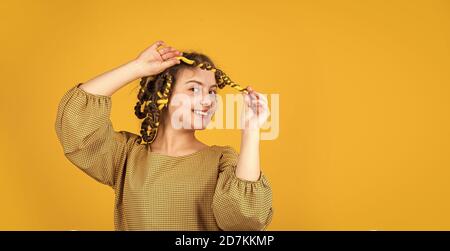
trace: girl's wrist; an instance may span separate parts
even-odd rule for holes
[[[242,129],[242,136],[245,138],[254,139],[259,140],[260,134],[260,129],[258,128],[244,128],[246,129]]]
[[[143,72],[142,66],[140,62],[136,60],[132,60],[127,63],[127,67],[129,70],[129,71],[135,80],[140,78],[144,77]]]

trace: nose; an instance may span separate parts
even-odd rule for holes
[[[211,95],[207,94],[209,95],[204,95],[201,100],[201,102],[200,100],[201,105],[206,106],[211,106],[211,105],[213,101]]]
[[[202,97],[201,95],[201,99],[200,101],[201,105],[206,106],[211,106],[216,99],[216,96],[213,94],[207,93],[203,93]]]

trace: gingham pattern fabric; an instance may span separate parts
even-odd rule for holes
[[[115,191],[114,220],[115,230],[186,230],[190,231],[205,230],[265,230],[272,220],[273,213],[271,186],[262,171],[257,181],[246,181],[235,176],[235,169],[237,164],[238,154],[233,147],[213,145],[191,154],[180,156],[172,156],[151,152],[147,146],[137,142],[139,135],[124,131],[115,131],[110,120],[111,97],[89,93],[79,87],[83,83],[79,83],[66,92],[59,103],[55,125],[56,132],[64,153],[68,160],[88,175],[103,184],[110,186]]]

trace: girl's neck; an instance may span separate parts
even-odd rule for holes
[[[201,142],[195,137],[195,130],[183,129],[174,129],[170,123],[165,122],[159,124],[157,135],[155,139],[150,146],[151,151],[161,153],[168,155],[180,155],[189,154],[193,152],[197,151],[208,146]]]

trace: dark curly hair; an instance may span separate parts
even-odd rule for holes
[[[242,92],[247,92],[246,89],[231,81],[221,70],[217,69],[211,59],[207,56],[203,54],[195,52],[183,52],[183,57],[180,58],[181,63],[168,68],[162,72],[154,76],[147,76],[142,78],[140,82],[140,89],[137,96],[138,100],[134,108],[136,117],[139,119],[143,119],[141,126],[139,143],[151,144],[156,137],[161,115],[164,108],[168,106],[169,100],[171,96],[172,85],[176,82],[176,78],[178,71],[184,68],[193,68],[198,67],[204,70],[208,70],[214,72],[216,81],[219,88],[221,89],[228,85]]]

